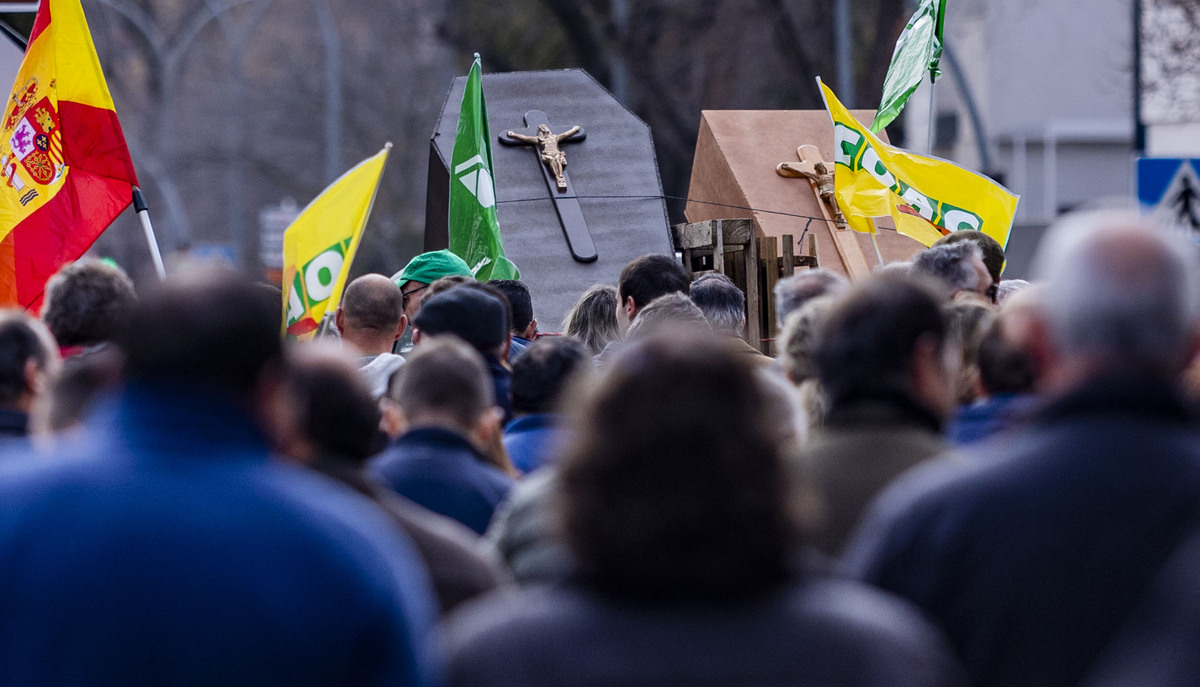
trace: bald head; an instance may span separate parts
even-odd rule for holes
[[[404,312],[402,293],[393,281],[380,274],[368,274],[352,281],[346,288],[337,316],[337,325],[344,341],[351,343],[366,355],[375,355],[390,351],[393,343],[403,332],[407,324]]]
[[[1052,230],[1038,256],[1035,269],[1046,284],[1039,297],[1059,356],[1104,363],[1126,369],[1174,375],[1185,365],[1197,329],[1198,289],[1196,245],[1156,228],[1149,219],[1130,213],[1108,211],[1081,214],[1066,219]]]

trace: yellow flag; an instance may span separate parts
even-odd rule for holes
[[[307,339],[314,335],[326,313],[337,306],[374,201],[378,186],[391,145],[390,141],[379,153],[361,162],[329,186],[305,208],[284,233],[283,248],[283,281],[284,333],[288,338]]]
[[[913,154],[883,143],[847,110],[828,87],[820,83],[835,132],[835,196],[850,228],[865,233],[875,233],[871,218],[891,215],[899,232],[929,246],[952,230],[980,230],[1006,246],[1019,198],[989,178],[940,159]]]

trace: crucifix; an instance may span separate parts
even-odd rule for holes
[[[836,201],[833,166],[823,160],[817,147],[812,145],[803,145],[797,148],[798,163],[784,162],[777,165],[776,171],[779,176],[790,178],[803,178],[807,179],[817,200],[822,216],[828,224],[840,257],[849,277],[853,278],[870,274],[870,270],[862,250],[854,236],[850,233],[845,219]]]
[[[546,114],[538,109],[525,113],[526,129],[507,131],[499,137],[500,143],[511,146],[522,145],[533,145],[538,156],[539,165],[548,188],[572,256],[577,261],[586,263],[595,261],[598,256],[591,236],[579,205],[578,199],[566,170],[567,160],[560,144],[585,140],[586,134],[580,126],[573,126],[557,135],[551,131]]]

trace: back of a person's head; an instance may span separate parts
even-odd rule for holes
[[[821,325],[835,303],[835,296],[824,296],[806,302],[801,308],[791,313],[785,321],[780,337],[782,343],[779,356],[788,377],[793,383],[798,384],[816,375],[814,357]]]
[[[776,300],[776,311],[779,325],[782,327],[788,316],[813,299],[837,293],[849,286],[849,282],[842,275],[824,268],[816,268],[802,271],[779,281],[774,288]]]
[[[584,372],[590,363],[589,355],[581,344],[568,337],[545,337],[535,340],[513,364],[511,389],[513,411],[519,414],[554,413],[563,391],[577,374]]]
[[[817,374],[833,407],[863,400],[887,398],[897,395],[911,395],[911,367],[918,342],[925,338],[942,349],[947,341],[949,325],[938,296],[922,283],[903,277],[876,276],[858,284],[836,301],[820,328],[814,358]]]
[[[92,354],[71,358],[54,378],[35,419],[39,428],[49,432],[62,432],[82,424],[95,406],[98,398],[107,391],[120,384],[122,365],[121,356],[116,350],[103,350]]]
[[[511,308],[512,316],[512,330],[516,335],[525,331],[533,320],[534,314],[531,296],[527,286],[519,280],[493,279],[485,283],[500,291],[506,298]]]
[[[961,354],[961,361],[957,395],[960,404],[969,404],[977,400],[979,393],[977,378],[980,347],[986,332],[996,317],[994,310],[988,306],[975,301],[964,301],[951,304],[950,311]]]
[[[745,325],[746,306],[744,293],[727,276],[715,273],[699,277],[690,285],[689,296],[693,303],[697,305],[715,332],[735,336],[741,336]]]
[[[981,384],[988,395],[1028,393],[1033,391],[1036,380],[1035,367],[1027,351],[1007,335],[1005,328],[1005,317],[1002,312],[998,317],[994,318],[984,332],[979,343],[977,356]]]
[[[125,325],[118,329],[114,341],[125,355],[125,372],[130,381],[179,384],[235,394],[247,393],[261,380],[264,373],[279,369],[283,361],[278,305],[266,292],[235,272],[222,270],[205,270],[174,276],[150,291],[133,309]]]
[[[341,304],[344,330],[375,332],[381,335],[392,334],[399,326],[404,313],[402,293],[388,277],[380,274],[366,274],[354,280],[346,287]]]
[[[428,423],[442,424],[449,423],[465,431],[472,429],[482,414],[490,410],[494,404],[494,390],[490,375],[479,353],[472,347],[453,336],[439,336],[417,348],[407,361],[393,376],[389,384],[388,397],[401,409],[410,425]]]
[[[449,275],[438,279],[429,284],[427,288],[423,289],[420,293],[420,302],[422,306],[426,301],[435,296],[457,286],[475,283],[474,277],[459,275]]]
[[[945,289],[948,295],[961,291],[972,291],[978,288],[980,276],[973,263],[974,258],[982,258],[982,252],[974,242],[964,240],[954,243],[936,245],[919,253],[913,258],[910,273],[912,277],[926,280],[932,288]]]
[[[704,314],[696,304],[685,294],[672,292],[655,299],[641,309],[627,332],[626,339],[631,340],[667,333],[676,333],[689,332],[695,334],[712,334],[712,328]]]
[[[360,464],[382,449],[384,442],[380,429],[380,411],[378,403],[372,398],[371,390],[356,368],[340,349],[314,344],[293,346],[287,353],[286,379],[299,432],[317,454]]]
[[[952,232],[936,242],[934,246],[953,244],[965,241],[971,242],[980,248],[981,258],[994,283],[1000,283],[1001,275],[1005,262],[1005,256],[1004,249],[997,240],[981,231],[973,230],[959,230]]]
[[[796,432],[789,408],[770,400],[748,359],[711,339],[654,338],[633,344],[622,352],[586,396],[574,405],[578,431],[565,452],[557,504],[582,583],[604,595],[645,604],[720,604],[761,595],[785,581],[795,531],[789,508],[790,492],[782,458]]]
[[[431,297],[424,301],[413,322],[424,337],[429,336],[453,335],[464,341],[482,353],[495,353],[507,340],[510,333],[510,319],[507,302],[503,296],[490,287],[472,282],[459,285]]]
[[[1030,287],[1031,283],[1022,279],[1005,279],[997,282],[997,287],[996,300],[997,304],[1002,306],[1018,293],[1023,290]]]
[[[61,347],[92,346],[111,340],[116,329],[124,322],[137,300],[132,281],[121,268],[98,260],[84,259],[66,265],[47,281],[41,317]]]
[[[35,389],[30,388],[29,371],[49,374],[57,368],[58,356],[52,337],[43,325],[22,311],[16,309],[0,311],[0,408],[12,408],[24,395],[35,393]]]
[[[1058,354],[1065,359],[1103,361],[1111,372],[1174,374],[1183,366],[1197,328],[1200,290],[1196,245],[1155,225],[1152,220],[1134,213],[1108,210],[1082,213],[1066,218],[1050,229],[1035,259],[1035,273],[1044,286],[1040,293],[1041,306],[1048,320]]]
[[[618,294],[621,304],[631,297],[636,308],[642,308],[657,298],[670,293],[679,293],[687,295],[689,291],[690,278],[683,266],[672,256],[657,254],[648,254],[632,260],[620,272],[618,284]]]
[[[621,339],[617,317],[618,297],[616,287],[606,284],[595,284],[586,291],[567,314],[562,324],[563,333],[578,340],[586,346],[591,355],[598,355],[609,343]]]

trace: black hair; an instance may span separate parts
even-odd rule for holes
[[[10,406],[29,390],[25,373],[26,364],[31,361],[40,369],[46,369],[52,352],[47,350],[47,345],[22,313],[7,313],[0,317],[0,406]]]
[[[978,363],[981,383],[988,394],[1023,393],[1032,391],[1036,378],[1034,363],[1024,349],[1007,339],[1004,334],[1003,316],[995,319],[984,333],[981,339],[978,351]]]
[[[512,314],[512,325],[511,329],[514,334],[524,332],[532,321],[534,316],[531,295],[526,285],[519,280],[493,279],[485,283],[489,286],[494,287],[504,295],[510,305]]]
[[[585,367],[590,358],[581,343],[566,337],[543,337],[533,342],[513,364],[511,388],[513,410],[518,413],[546,413],[554,411],[562,391],[574,375]]]
[[[579,582],[598,592],[625,601],[651,605],[732,603],[761,596],[783,585],[791,574],[788,562],[796,535],[784,462],[786,425],[746,357],[709,338],[685,339],[651,338],[631,345],[613,362],[592,395],[576,406],[577,431],[563,456],[557,505],[562,515],[566,541],[576,558]]]
[[[827,393],[832,407],[869,399],[889,398],[897,394],[911,395],[909,373],[918,341],[929,335],[939,347],[945,344],[949,329],[948,317],[941,307],[939,298],[924,285],[910,278],[892,275],[880,275],[860,284],[838,299],[820,327],[814,357],[817,376]]]
[[[618,283],[619,307],[628,298],[632,298],[636,308],[642,308],[658,297],[674,292],[689,295],[690,277],[682,265],[674,257],[660,254],[649,254],[637,258],[628,263],[621,271]]]
[[[120,268],[96,260],[84,259],[65,266],[47,281],[41,318],[54,336],[59,345],[64,347],[91,346],[108,341],[128,316],[137,299],[132,282]]]
[[[282,362],[281,323],[277,317],[280,306],[266,290],[257,287],[243,276],[228,270],[207,270],[177,277],[158,286],[135,306],[125,324],[117,330],[114,340],[125,355],[125,372],[132,381],[179,382],[240,394],[250,391],[270,367],[280,368]]]

